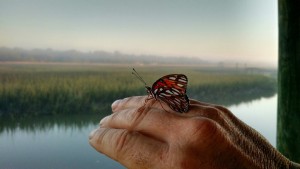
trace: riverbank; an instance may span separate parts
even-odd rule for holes
[[[111,104],[114,100],[135,95],[146,95],[145,89],[143,84],[131,74],[132,68],[128,65],[117,66],[103,65],[83,65],[27,64],[6,64],[1,66],[0,71],[0,115],[5,116],[32,116],[42,114],[86,114],[97,113],[109,110]],[[255,99],[259,97],[266,97],[274,95],[276,91],[276,80],[270,76],[260,72],[250,73],[245,69],[230,68],[176,67],[168,67],[152,66],[150,67],[138,66],[137,70],[150,87],[158,78],[167,74],[176,73],[181,73],[186,74],[189,79],[188,89],[187,90],[189,97],[208,102],[212,102],[226,105],[237,104],[242,101]]]

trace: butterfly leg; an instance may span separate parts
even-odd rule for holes
[[[153,96],[150,94],[148,94],[148,96],[145,100],[143,106],[141,106],[138,110],[139,112],[143,110],[141,109],[145,109],[145,106],[149,100],[153,99]]]
[[[154,97],[150,94],[148,94],[148,96],[145,100],[144,105],[145,107],[145,105],[148,101],[149,100],[153,99]]]
[[[162,104],[160,100],[158,99],[157,99],[161,106],[166,112],[171,113],[165,109]]]
[[[161,106],[165,111],[169,113],[170,112],[166,110],[163,106],[160,100],[161,99],[158,99],[154,97],[152,96],[154,95],[149,94],[147,98],[146,100],[145,98],[145,102],[143,108],[145,106],[148,101],[149,100],[153,99],[153,98],[159,102]]]

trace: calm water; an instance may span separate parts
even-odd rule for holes
[[[90,132],[97,127],[97,123],[102,117],[89,117],[71,117],[55,119],[51,116],[37,119],[29,119],[31,120],[11,124],[11,122],[7,122],[7,124],[1,124],[0,131],[0,168],[3,169],[88,169],[113,169],[124,168],[116,162],[97,152],[88,144],[88,136]],[[276,117],[277,95],[270,98],[264,98],[241,104],[234,106],[230,106],[229,109],[237,116],[245,122],[257,130],[269,140],[273,146],[275,145],[276,129]]]
[[[243,103],[236,106],[232,106],[228,107],[236,116],[247,124],[249,125],[260,133],[275,147],[276,145],[276,135],[277,113],[277,95],[272,96],[274,97],[268,98],[263,98],[246,103]]]

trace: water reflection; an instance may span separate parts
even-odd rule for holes
[[[250,102],[242,103],[244,104],[230,106],[228,107],[237,117],[260,133],[275,147],[276,147],[276,137],[277,115],[277,95],[272,96],[274,97],[268,98],[261,98]]]
[[[56,116],[50,115],[43,115],[31,117],[24,117],[0,118],[0,134],[4,131],[9,132],[14,132],[14,130],[20,130],[28,132],[35,132],[37,131],[44,132],[51,128],[55,126],[59,128],[72,129],[79,129],[79,130],[91,124],[96,125],[102,117],[103,117],[110,113],[100,113],[102,114],[84,115],[54,115]],[[110,112],[110,109],[109,111],[106,112]]]
[[[104,114],[101,115],[85,116],[46,116],[35,118],[27,118],[19,119],[19,121],[11,120],[8,121],[1,119],[0,148],[0,168],[29,169],[56,169],[65,168],[80,169],[84,168],[95,169],[99,169],[124,168],[120,164],[97,152],[88,144],[88,135],[93,129],[97,127],[99,120]]]

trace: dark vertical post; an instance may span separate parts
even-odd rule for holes
[[[278,101],[277,134],[277,149],[281,152],[291,160],[296,162],[300,162],[300,0],[278,0],[279,12],[279,59],[278,82]]]

